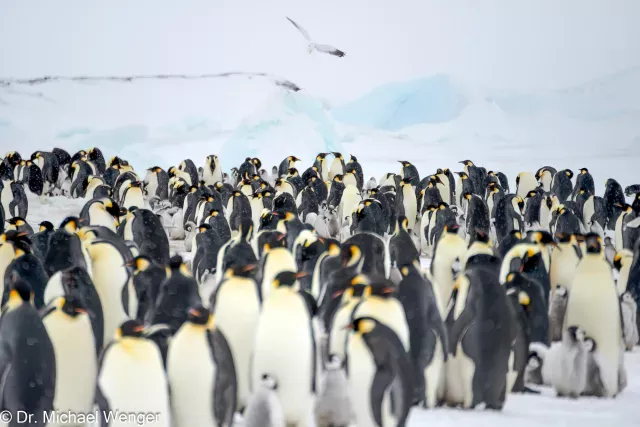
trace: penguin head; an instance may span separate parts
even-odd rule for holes
[[[556,241],[559,243],[570,243],[572,238],[572,235],[570,234],[560,233],[556,233],[555,236]]]
[[[459,163],[469,167],[469,166],[473,166],[475,164],[470,160],[462,160],[464,161],[460,161]]]
[[[258,158],[252,158],[250,161],[251,163],[255,165],[256,170],[258,170],[261,168],[262,164],[261,160]]]
[[[409,178],[405,178],[400,181],[400,186],[402,187],[407,186],[411,186],[412,180]]]
[[[353,322],[345,327],[346,329],[350,329],[354,331],[354,333],[361,335],[370,333],[374,330],[378,323],[378,321],[371,317],[360,317],[353,320]]]
[[[290,163],[295,163],[300,161],[300,159],[295,156],[288,156],[287,158]]]
[[[586,252],[592,254],[597,254],[601,253],[602,249],[602,240],[600,236],[596,233],[587,233],[585,237],[586,248]]]
[[[262,374],[260,382],[260,386],[266,389],[274,391],[278,389],[277,381],[271,376],[267,374]]]
[[[54,229],[54,227],[52,223],[48,221],[42,221],[39,225],[39,230],[40,232],[47,231],[53,231]]]
[[[522,290],[522,284],[527,282],[527,279],[520,273],[516,272],[512,272],[507,275],[505,283],[506,295],[517,295],[518,301],[523,308],[528,309],[531,302],[530,297],[528,293]]]
[[[137,320],[126,320],[116,331],[116,340],[124,338],[142,338],[144,334],[145,328],[141,322]]]
[[[0,246],[8,245],[13,248],[13,258],[16,258],[31,252],[31,241],[27,236],[27,232],[19,232],[15,230],[9,230],[0,236]]]
[[[22,218],[20,217],[13,217],[6,221],[6,222],[12,227],[8,228],[14,230],[28,223]]]
[[[632,206],[628,204],[624,203],[620,204],[619,202],[618,204],[614,205],[623,212],[630,213],[632,210]]]
[[[566,330],[566,332],[571,340],[571,341],[576,342],[583,342],[585,337],[585,331],[580,328],[576,326],[569,326]]]
[[[79,230],[80,222],[79,218],[74,216],[69,216],[64,219],[61,223],[58,229],[62,229],[71,234],[74,234]]]
[[[451,224],[445,225],[444,230],[444,232],[448,234],[452,234],[457,235],[459,231],[460,226],[459,225],[454,223],[455,224]]]
[[[335,239],[327,239],[326,242],[327,250],[329,254],[329,256],[335,257],[341,255],[341,246],[339,241]]]
[[[342,160],[343,158],[342,154],[338,152],[332,152],[332,154],[333,154],[335,158]]]
[[[121,209],[119,205],[113,200],[110,198],[103,198],[105,199],[100,199],[100,204],[101,202],[104,207],[106,211],[106,212],[113,216],[114,218],[118,218],[121,214]]]
[[[253,174],[251,177],[251,181],[262,181],[262,180],[261,176],[257,174]]]
[[[408,229],[408,220],[404,215],[400,215],[397,219],[396,229],[396,233],[400,231],[401,230],[407,231]]]
[[[563,298],[566,298],[568,293],[566,288],[564,286],[560,285],[556,285],[555,294],[556,295]]]
[[[585,337],[582,344],[583,348],[586,352],[591,353],[593,352],[598,348],[594,339],[590,337]]]
[[[192,277],[192,273],[184,263],[182,257],[179,255],[175,255],[170,258],[168,266],[166,268],[167,277],[171,277],[174,274],[179,274],[188,277]]]
[[[341,174],[339,174],[334,176],[333,181],[335,183],[342,183],[343,181],[344,176]]]
[[[630,250],[626,249],[623,249],[623,250],[617,253],[616,254],[613,261],[614,268],[619,271],[620,271],[622,267],[626,263],[627,259],[630,263],[633,259],[633,254]]]
[[[316,156],[316,160],[321,161],[321,160],[325,159],[328,154],[329,153],[320,153]]]
[[[299,175],[299,173],[297,169],[295,168],[289,168],[287,171],[289,177],[294,176],[294,177]]]
[[[248,218],[246,217],[241,219],[240,226],[239,225],[241,239],[245,241],[250,241],[253,236],[253,222],[251,218],[250,217]]]
[[[529,241],[545,246],[550,245],[554,246],[555,242],[553,236],[549,232],[542,230],[538,230],[534,231],[530,231],[526,234]]]
[[[569,179],[573,178],[574,174],[572,170],[568,169],[567,168],[564,172],[565,174]]]
[[[455,174],[459,175],[462,180],[468,179],[468,174],[465,172],[455,172]]]
[[[269,233],[266,240],[263,245],[263,250],[265,253],[269,251],[274,248],[286,248],[287,241],[286,238],[286,234],[278,231],[274,231]]]
[[[490,245],[490,238],[488,233],[483,230],[479,228],[475,228],[477,239],[476,237],[476,242],[484,243],[485,244]]]
[[[588,169],[586,168],[581,168],[579,171],[581,175],[584,175],[589,173]]]
[[[19,305],[23,303],[30,303],[33,299],[34,295],[30,284],[26,281],[20,278],[14,273],[13,273],[9,287],[9,303],[8,301],[9,306],[14,306]]]
[[[88,313],[86,308],[81,299],[73,295],[68,295],[64,297],[59,297],[56,302],[56,307],[68,316],[74,318],[79,315]]]
[[[152,260],[148,257],[144,255],[141,255],[136,257],[126,264],[133,269],[134,275],[136,275],[147,270],[152,264]]]
[[[541,252],[539,247],[528,244],[522,256],[521,261],[520,268],[520,272],[529,272],[535,270],[538,262],[541,257]]]
[[[201,326],[205,326],[209,329],[213,329],[214,323],[214,319],[211,311],[200,304],[189,308],[187,318],[190,323]]]
[[[203,233],[211,229],[211,226],[209,224],[203,223],[198,227],[198,231],[199,233]]]
[[[278,273],[274,279],[272,283],[273,288],[287,287],[290,288],[294,287],[296,284],[298,279],[305,276],[307,274],[303,272],[297,273],[293,271],[283,271]]]
[[[359,247],[355,244],[347,244],[341,248],[341,255],[342,267],[352,267],[358,264],[361,260],[363,256],[362,252]]]
[[[538,192],[533,190],[528,192],[525,198],[527,199],[535,197],[538,195]]]
[[[227,269],[224,276],[225,278],[238,277],[251,277],[254,271],[258,266],[254,264],[247,264],[245,265],[238,265]]]

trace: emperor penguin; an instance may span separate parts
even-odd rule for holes
[[[115,332],[115,338],[104,350],[101,358],[96,391],[96,402],[102,415],[101,425],[114,425],[131,426],[140,424],[135,421],[119,424],[114,422],[110,423],[105,418],[112,411],[140,414],[153,414],[153,425],[160,427],[171,427],[171,418],[169,392],[168,385],[162,358],[159,348],[154,342],[144,336],[145,330],[144,326],[137,320],[127,320],[118,327]]]
[[[402,278],[398,286],[398,297],[404,309],[409,331],[409,351],[415,375],[413,402],[417,402],[427,408],[434,408],[437,403],[437,392],[447,355],[447,338],[443,320],[441,316],[433,286],[427,277],[423,273],[418,259],[409,264],[400,266],[400,271]]]
[[[141,255],[145,255],[155,262],[162,265],[168,264],[170,259],[170,247],[168,238],[160,220],[153,212],[147,209],[137,209],[133,211],[132,218],[127,220],[127,225],[131,227],[131,238],[126,240],[131,240],[137,244]]]
[[[467,250],[467,246],[465,240],[458,235],[459,226],[455,225],[451,226],[445,226],[444,231],[435,249],[433,258],[430,267],[430,271],[433,278],[439,301],[439,307],[444,310],[446,308],[452,292],[456,274],[462,269],[460,263],[464,256]],[[447,314],[443,312],[440,314],[444,317]]]
[[[206,185],[213,185],[217,182],[223,182],[222,171],[219,160],[218,156],[214,155],[208,155],[205,160],[205,166],[203,170],[203,179]]]
[[[216,327],[215,320],[207,308],[201,306],[189,308],[188,322],[184,323],[170,341],[167,359],[167,375],[171,392],[171,405],[174,423],[174,427],[208,426],[231,427],[236,408],[237,382],[233,356],[224,334]]]
[[[3,388],[2,405],[4,412],[10,415],[9,419],[13,418],[14,423],[6,423],[11,426],[25,425],[31,427],[46,425],[45,412],[53,411],[56,383],[56,364],[54,348],[51,340],[37,310],[32,304],[33,294],[27,282],[18,279],[10,284],[9,298],[2,310],[2,320],[0,324],[0,345],[3,350],[0,356],[0,372]],[[20,410],[28,417],[26,422],[17,423]]]
[[[106,167],[106,162],[103,154],[101,150],[96,147],[92,147],[88,153],[88,158],[92,163],[95,166],[97,174],[101,175],[105,173]]]
[[[295,156],[288,156],[281,162],[278,168],[278,177],[282,177],[287,175],[287,171],[292,168],[295,168],[295,164],[301,160]]]
[[[565,286],[561,285],[556,285],[552,290],[549,303],[549,340],[553,343],[562,339],[562,333],[564,326],[564,317],[567,310],[567,300],[569,297],[569,292]]]
[[[410,179],[405,178],[400,183],[400,188],[398,192],[396,201],[397,205],[397,216],[404,215],[408,220],[407,228],[412,231],[415,230],[417,215],[417,199],[414,186],[412,184]]]
[[[576,398],[581,395],[587,386],[588,374],[588,363],[589,355],[585,343],[585,331],[578,327],[574,326],[569,326],[563,332],[562,341],[553,345],[544,352],[542,368],[541,372],[543,383],[551,385],[559,396]]]
[[[347,219],[350,219],[354,211],[357,209],[358,205],[362,200],[361,194],[356,185],[350,184],[346,185],[340,202],[339,213],[341,221],[343,225],[347,222]]]
[[[112,242],[102,239],[94,239],[89,242],[87,250],[91,258],[92,268],[92,279],[101,301],[104,318],[104,344],[113,337],[116,330],[124,321],[130,318],[134,318],[137,311],[137,298],[135,290],[130,280],[130,274],[126,266],[127,260],[121,251]]]
[[[637,322],[637,304],[631,292],[626,291],[620,296],[623,328],[625,345],[626,351],[632,351],[634,346],[638,344],[639,340],[639,334]]]
[[[89,314],[80,296],[72,293],[55,299],[48,305],[42,315],[42,320],[53,345],[56,363],[55,370],[56,384],[53,405],[57,412],[89,413],[93,407],[98,368],[95,339]]]
[[[355,318],[348,327],[350,331],[347,346],[347,354],[348,392],[355,416],[355,424],[359,426],[405,426],[411,406],[414,388],[413,381],[413,371],[411,362],[400,340],[391,328],[371,317]]]
[[[557,172],[553,167],[546,166],[539,169],[536,173],[535,177],[542,186],[543,192],[551,192],[551,185],[554,177]]]
[[[338,175],[344,175],[345,171],[345,164],[344,159],[341,153],[336,152],[332,152],[334,158],[332,162],[329,170],[328,179],[329,181],[333,181],[334,177]]]
[[[156,197],[160,200],[167,200],[169,197],[168,193],[169,187],[169,177],[168,173],[158,166],[147,169],[147,174],[144,179],[144,185],[146,192],[146,196],[150,199]]]
[[[335,355],[331,355],[323,373],[323,379],[314,411],[315,423],[316,427],[346,427],[352,424],[352,410],[348,390],[348,382],[345,371],[344,363],[340,357]]]
[[[254,345],[259,322],[262,300],[259,287],[251,276],[252,271],[256,265],[248,265],[226,270],[222,281],[217,287],[211,297],[210,306],[217,326],[227,339],[233,358],[237,380],[237,404],[238,410],[243,411],[249,400],[251,389],[251,373],[250,369],[252,356],[255,352]]]
[[[613,262],[614,269],[618,272],[618,276],[616,282],[616,287],[619,297],[627,290],[630,272],[634,261],[634,256],[633,252],[627,249],[624,249],[615,255]]]
[[[285,420],[283,410],[277,394],[278,385],[275,379],[267,374],[263,374],[260,381],[255,387],[247,407],[244,413],[244,427],[285,427]]]
[[[142,183],[139,181],[135,181],[133,182],[129,182],[128,186],[125,190],[122,197],[122,206],[126,209],[130,209],[131,207],[144,208],[146,207],[143,194]]]
[[[393,330],[399,338],[406,350],[409,351],[410,346],[409,327],[407,320],[406,313],[402,304],[398,298],[398,293],[392,283],[382,279],[376,278],[370,278],[362,274],[354,277],[351,281],[351,285],[364,285],[370,288],[366,295],[354,308],[352,315],[352,319],[360,317],[371,317],[383,323]]]
[[[551,192],[555,194],[558,198],[561,204],[567,201],[573,189],[573,184],[571,180],[574,175],[573,171],[566,169],[555,174],[553,178],[551,188]]]
[[[350,282],[348,287],[343,291],[338,291],[334,293],[333,297],[341,296],[340,306],[337,309],[331,321],[330,327],[328,329],[329,334],[328,341],[327,353],[343,360],[346,360],[347,327],[352,320],[352,314],[354,309],[362,299],[368,297],[371,292],[371,287],[363,284],[358,284],[354,285]]]
[[[253,360],[250,370],[254,384],[258,384],[263,374],[272,375],[278,383],[277,394],[282,405],[286,424],[296,426],[307,426],[314,407],[316,391],[316,345],[312,319],[317,310],[312,296],[304,291],[300,291],[296,273],[283,271],[275,278],[270,296],[264,301],[256,333]]]
[[[603,397],[614,397],[619,391],[620,375],[624,368],[621,356],[623,345],[620,305],[612,274],[611,267],[601,254],[602,249],[601,236],[590,232],[585,238],[586,246],[586,252],[576,269],[570,288],[565,319],[565,328],[569,326],[577,326],[586,332],[597,342],[604,361],[600,370],[600,379],[603,384]]]
[[[263,299],[266,299],[272,289],[272,284],[276,276],[283,271],[295,271],[297,267],[295,259],[291,252],[286,245],[286,235],[276,232],[263,244],[262,250],[261,271],[261,295]]]
[[[119,224],[120,208],[111,198],[104,198],[102,199],[93,199],[87,202],[80,213],[79,219],[83,221],[85,225],[100,226],[106,227],[115,233]]]
[[[329,173],[330,169],[326,158],[329,153],[319,153],[316,157],[315,161],[313,166],[316,166],[321,176],[321,179],[323,182],[329,180]]]
[[[615,239],[614,239],[616,251],[620,251],[625,248],[624,241],[624,235],[625,225],[631,220],[635,218],[634,212],[631,206],[627,204],[617,206],[621,211],[616,221],[615,226]]]
[[[481,403],[485,403],[487,409],[501,410],[505,402],[505,390],[507,385],[508,362],[511,355],[511,344],[515,334],[505,289],[500,283],[495,271],[476,265],[457,278],[454,286],[449,313],[446,321],[449,339],[449,355],[446,378],[446,401],[453,405],[459,404],[466,408],[472,408]],[[488,329],[483,325],[492,324],[494,328]]]

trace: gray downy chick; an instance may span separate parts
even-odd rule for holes
[[[342,366],[342,362],[338,356],[332,355],[326,366],[320,392],[317,399],[314,412],[316,425],[318,427],[346,427],[350,425],[352,418],[351,404],[349,399],[346,374]]]
[[[261,381],[251,397],[244,413],[244,427],[285,427],[284,413],[280,402],[276,394],[277,384],[274,378],[270,377],[269,375],[263,374]]]
[[[637,304],[630,292],[625,292],[620,296],[623,327],[623,333],[626,351],[631,351],[636,344],[638,344],[639,336],[636,319],[637,315]]]
[[[574,326],[570,326],[564,331],[562,340],[560,343],[552,345],[544,360],[542,371],[544,379],[548,381],[554,388],[559,396],[563,396],[575,398],[579,397],[585,389],[587,384],[587,365],[589,354],[584,344],[585,332],[581,329]]]
[[[568,290],[564,287],[560,285],[557,285],[553,296],[551,299],[549,307],[549,326],[550,342],[556,342],[562,340],[563,327],[567,304],[568,298]]]

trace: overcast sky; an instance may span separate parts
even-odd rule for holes
[[[273,72],[284,76],[316,93],[332,99],[356,96],[384,82],[426,76],[440,72],[453,74],[472,85],[528,91],[564,87],[631,67],[640,65],[640,0],[331,0],[305,1],[299,0],[253,1],[231,0],[173,1],[151,0],[123,1],[19,1],[3,1],[0,5],[0,76],[33,76],[53,74],[199,73],[235,70]],[[348,53],[344,58],[308,54],[305,40],[285,19],[285,14],[299,22],[318,42],[332,44]]]

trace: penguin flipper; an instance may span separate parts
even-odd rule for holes
[[[100,427],[109,427],[109,420],[107,415],[110,411],[109,403],[107,399],[102,392],[100,386],[96,385],[95,399],[95,403],[98,407],[98,411],[100,420]]]
[[[237,408],[237,378],[232,354],[230,348],[226,339],[220,330],[214,330],[212,331],[207,331],[207,336],[211,353],[217,368],[216,372],[213,397],[213,414],[218,426],[223,427],[231,427],[233,423],[233,418]]]
[[[384,397],[394,378],[392,371],[390,370],[390,366],[383,366],[379,366],[375,374],[371,385],[370,396],[370,402],[372,414],[375,421],[378,426],[383,426],[382,417],[382,409]]]
[[[6,381],[10,372],[11,368],[11,363],[7,363],[6,356],[5,357],[6,352],[2,351],[2,355],[0,361],[0,373],[2,374],[0,378],[0,409],[5,410],[4,403],[4,393],[6,385]]]

